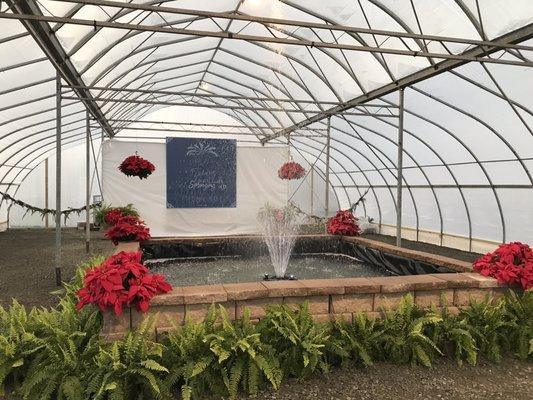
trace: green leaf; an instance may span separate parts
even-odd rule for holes
[[[20,358],[22,359],[19,359],[12,363],[12,368],[16,368],[21,366],[24,365],[24,359]]]

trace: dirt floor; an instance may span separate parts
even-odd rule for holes
[[[10,303],[12,298],[16,298],[20,302],[29,306],[51,306],[55,304],[57,299],[51,292],[57,289],[55,284],[54,253],[55,233],[53,229],[15,229],[0,233],[0,304],[4,305]],[[64,281],[70,280],[77,264],[87,260],[94,255],[111,255],[114,247],[110,241],[104,238],[100,232],[92,232],[91,251],[89,255],[85,253],[85,237],[83,231],[70,228],[62,229],[62,277]]]
[[[399,366],[388,364],[380,364],[368,369],[358,369],[350,367],[332,370],[327,376],[317,376],[303,382],[286,381],[279,391],[266,391],[253,399],[258,400],[296,400],[309,399],[332,400],[406,400],[420,399],[443,400],[490,400],[494,399],[517,400],[533,400],[533,382],[531,378],[533,371],[533,363],[507,358],[499,364],[480,363],[477,367],[464,366],[459,367],[452,361],[440,362],[430,369],[422,367]]]

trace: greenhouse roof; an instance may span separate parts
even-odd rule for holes
[[[145,122],[153,112],[164,107],[177,106],[213,108],[234,118],[235,125],[209,126],[222,134],[239,132],[243,139],[265,144],[289,143],[295,154],[325,172],[327,153],[331,159],[331,182],[341,206],[351,203],[370,187],[375,216],[385,221],[387,210],[394,209],[397,176],[398,126],[403,122],[403,184],[406,189],[406,223],[413,226],[505,241],[510,238],[533,237],[533,227],[522,227],[523,216],[511,211],[529,204],[529,216],[533,219],[533,99],[533,2],[529,0],[327,0],[216,0],[202,1],[10,0],[0,2],[0,190],[15,191],[33,169],[56,150],[57,105],[61,111],[61,138],[63,148],[84,142],[88,123],[94,133],[119,137],[129,129],[147,130],[161,124]],[[193,126],[176,124],[177,130],[193,132]]]

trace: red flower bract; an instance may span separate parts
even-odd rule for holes
[[[330,218],[327,223],[327,232],[330,234],[336,235],[355,236],[360,234],[360,229],[357,222],[357,218],[353,214],[351,210],[339,210],[336,215]]]
[[[137,155],[132,155],[123,160],[119,167],[121,172],[128,176],[136,176],[140,178],[140,179],[147,178],[151,173],[155,171],[155,167],[152,163],[145,159]]]
[[[533,250],[529,245],[518,242],[513,242],[506,244],[502,244],[493,252],[487,254],[477,259],[473,265],[473,269],[483,275],[496,278],[501,283],[511,285],[519,285],[525,290],[533,288]]]
[[[112,240],[116,246],[119,242],[128,241],[141,241],[148,240],[150,237],[149,229],[138,217],[126,215],[119,218],[105,233],[105,237]]]
[[[278,171],[279,178],[288,180],[299,179],[305,176],[305,170],[299,163],[293,162],[288,162],[283,164]]]
[[[139,311],[146,312],[149,308],[150,300],[157,294],[166,293],[173,289],[162,275],[153,275],[141,262],[142,252],[121,252],[110,257],[100,265],[86,272],[84,280],[84,287],[77,292],[79,300],[77,306],[78,310],[89,304],[95,304],[103,311],[112,309],[116,315],[121,315],[124,306],[136,306]]]
[[[121,210],[117,208],[109,210],[106,214],[104,218],[105,222],[108,226],[112,226],[116,224],[120,218],[124,216]]]

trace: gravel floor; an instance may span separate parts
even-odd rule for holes
[[[51,306],[57,303],[56,296],[49,294],[55,290],[54,253],[55,233],[53,229],[15,229],[0,233],[0,304],[9,304],[13,298],[28,306]],[[108,255],[112,254],[114,247],[110,241],[104,238],[100,232],[92,232],[92,241],[91,254],[87,255],[85,251],[85,237],[83,231],[65,227],[62,231],[62,277],[65,282],[71,279],[76,265],[88,259],[93,255],[99,254]]]
[[[303,382],[286,381],[278,391],[266,391],[257,396],[255,400],[293,400],[310,399],[333,400],[406,400],[420,399],[465,400],[489,400],[493,399],[518,400],[533,400],[533,363],[509,358],[503,360],[501,364],[481,363],[475,367],[465,366],[459,367],[452,361],[440,362],[431,369],[420,367],[400,366],[388,364],[380,364],[368,369],[359,369],[348,367],[333,370],[326,376],[317,376]]]

